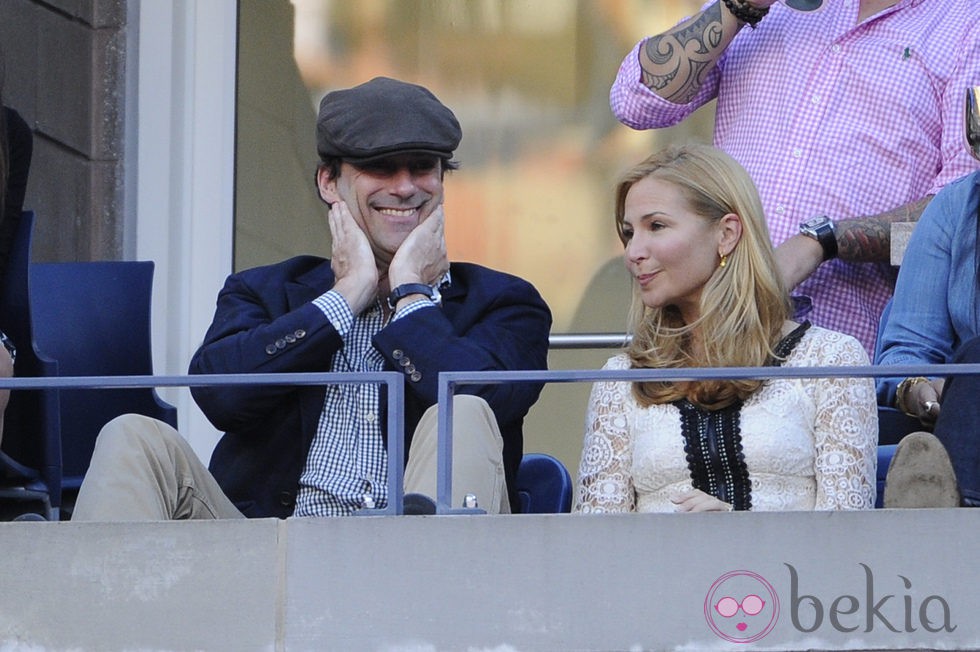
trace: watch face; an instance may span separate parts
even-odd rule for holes
[[[837,257],[838,251],[835,228],[833,221],[828,216],[816,216],[800,224],[800,233],[817,240],[823,249],[824,254],[823,259],[828,260]]]

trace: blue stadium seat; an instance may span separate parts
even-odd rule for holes
[[[120,261],[105,262],[29,263],[31,216],[25,212],[16,237],[0,300],[0,326],[12,336],[18,348],[16,375],[43,377],[72,376],[152,376],[150,337],[150,309],[154,264],[150,262]],[[97,434],[106,422],[124,413],[144,414],[177,426],[176,408],[160,400],[153,388],[61,389],[12,391],[0,456],[0,499],[40,502],[47,520],[60,520],[63,494],[78,489],[87,470]]]
[[[517,473],[516,482],[522,507],[522,513],[529,514],[566,513],[570,512],[572,495],[572,481],[569,472],[559,460],[549,455],[540,453],[529,453],[524,455]]]
[[[147,261],[108,261],[32,264],[30,275],[34,346],[38,354],[56,362],[56,376],[133,376],[152,375],[150,328],[150,311],[154,263]],[[128,413],[144,414],[177,427],[176,408],[162,401],[154,388],[62,389],[52,392],[54,400],[47,405],[44,436],[52,447],[60,447],[60,486],[51,488],[52,494],[78,490],[88,468],[96,438],[103,425],[117,416]]]

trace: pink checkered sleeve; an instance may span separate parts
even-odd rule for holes
[[[617,119],[627,126],[639,130],[668,127],[679,123],[690,115],[701,106],[713,99],[717,90],[718,72],[708,75],[698,94],[687,104],[676,104],[660,97],[641,82],[641,67],[639,61],[639,50],[648,39],[644,39],[624,58],[610,91],[610,107]]]

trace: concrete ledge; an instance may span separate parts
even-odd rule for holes
[[[1,651],[222,650],[274,650],[283,582],[280,574],[279,521],[264,521],[126,524],[0,523],[0,574],[3,589],[0,593],[0,647]]]
[[[834,513],[578,516],[392,517],[246,522],[130,524],[0,523],[2,595],[0,599],[0,650],[490,650],[977,649],[980,645],[980,621],[973,616],[980,599],[980,583],[969,557],[980,534],[980,509]],[[726,596],[743,605],[732,618],[721,616],[717,608]],[[744,598],[754,593],[764,605],[757,611]]]

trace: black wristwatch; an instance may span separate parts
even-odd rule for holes
[[[838,253],[838,248],[835,224],[830,218],[824,215],[811,218],[803,222],[799,225],[800,233],[817,240],[823,250],[823,260],[825,261],[837,257]]]
[[[390,309],[394,310],[398,302],[404,297],[415,294],[420,294],[426,296],[434,303],[438,304],[441,300],[441,296],[437,288],[421,283],[406,283],[398,286],[391,291],[387,298],[387,303]]]

